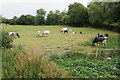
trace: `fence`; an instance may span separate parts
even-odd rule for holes
[[[86,53],[88,55],[92,54],[96,56],[96,58],[101,55],[104,54],[112,54],[112,55],[120,51],[120,49],[105,49],[97,47],[95,48],[93,48],[89,47],[91,48],[85,47],[79,47],[81,48],[76,48],[78,49],[74,52],[81,53]],[[106,51],[112,51],[108,53]],[[105,52],[104,53],[104,51],[105,51]]]
[[[113,54],[118,51],[120,51],[120,49],[105,49],[97,47],[95,48],[87,47],[83,46],[85,47],[81,46],[79,47],[73,46],[73,43],[72,45],[68,45],[58,46],[44,47],[36,48],[34,49],[34,53],[39,54],[43,54],[47,53],[51,54],[55,53],[53,54],[59,54],[60,55],[64,53],[69,52],[73,55],[74,52],[74,54],[81,53],[86,53],[88,55],[92,54],[96,56],[97,59],[98,57],[99,56],[103,54],[111,54],[111,53],[105,53],[107,52],[103,53],[103,51],[112,51],[112,53]]]
[[[65,45],[61,46],[57,46],[45,47],[36,48],[34,49],[34,53],[39,54],[43,54],[47,53],[51,54],[52,53],[57,54],[61,54],[66,52],[70,52],[72,55],[73,49],[73,45]]]

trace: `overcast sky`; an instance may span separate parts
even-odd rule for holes
[[[3,2],[1,3],[0,4],[0,15],[1,13],[4,17],[9,18],[9,19],[14,17],[15,16],[19,17],[24,14],[25,15],[27,14],[36,15],[36,10],[41,8],[44,9],[48,14],[50,10],[55,11],[55,10],[59,10],[61,11],[66,10],[67,12],[68,8],[69,5],[74,3],[75,2],[79,2],[85,6],[87,7],[87,4],[89,4],[90,0],[1,0],[0,2]]]

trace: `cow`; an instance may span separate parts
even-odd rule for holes
[[[97,35],[94,39],[92,43],[92,46],[96,46],[93,44],[97,43],[98,46],[99,43],[103,43],[104,47],[107,43],[108,34],[100,35],[100,37],[98,33]]]
[[[11,36],[16,37],[16,35],[19,39],[20,37],[20,35],[18,33],[14,32],[9,32],[8,35]]]
[[[50,34],[50,31],[46,30],[48,31],[44,31],[43,33],[43,36]]]

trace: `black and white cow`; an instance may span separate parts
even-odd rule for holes
[[[97,34],[97,35],[94,39],[92,43],[93,46],[96,46],[93,44],[97,43],[98,46],[99,43],[103,43],[104,45],[108,44],[105,42],[107,42],[108,34],[101,35]]]
[[[78,32],[73,32],[73,34],[76,34]]]
[[[15,37],[16,35],[19,39],[20,37],[20,35],[18,33],[14,32],[9,32],[8,35],[11,36]]]

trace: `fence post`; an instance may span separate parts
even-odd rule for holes
[[[71,53],[73,56],[73,43],[71,46]]]
[[[98,48],[97,46],[96,54],[96,58],[97,58],[98,52]]]

